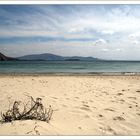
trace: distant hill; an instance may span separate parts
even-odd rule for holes
[[[19,57],[17,58],[20,60],[50,60],[48,61],[57,60],[64,60],[64,58],[60,56],[52,54],[46,53],[44,54],[37,54],[27,55]]]
[[[78,56],[66,57],[61,56],[48,53],[43,53],[45,54],[39,54],[27,55],[19,57],[17,58],[20,60],[30,60],[35,61],[35,60],[50,61],[91,61],[100,60],[100,59],[92,57],[82,57]]]
[[[16,58],[14,58],[3,55],[5,54],[0,53],[0,61],[10,61],[19,60]]]

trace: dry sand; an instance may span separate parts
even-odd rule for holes
[[[11,123],[0,124],[0,135],[140,135],[140,76],[46,76],[0,76],[0,111],[6,111],[9,106],[9,102],[13,102],[15,100],[21,100],[22,102],[26,102],[28,97],[23,94],[26,94],[35,97],[40,97],[43,99],[43,103],[47,108],[50,104],[54,110],[54,115],[53,113],[52,119],[49,123],[38,121],[29,120],[23,121],[15,121]]]

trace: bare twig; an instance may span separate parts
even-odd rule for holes
[[[19,110],[20,101],[15,101],[12,107],[12,108],[7,110],[6,113],[3,113],[1,112],[2,121],[5,122],[10,122],[14,120],[24,120],[31,119],[31,120],[33,119],[49,122],[50,118],[51,119],[53,111],[50,105],[48,111],[44,107],[42,103],[42,99],[40,98],[36,98],[36,102],[32,96],[30,96],[26,95],[31,98],[31,101],[29,102],[33,102],[33,103],[29,109],[28,111],[27,109],[28,101],[27,104],[24,104],[24,109],[22,113]]]

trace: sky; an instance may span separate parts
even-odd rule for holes
[[[77,4],[79,5],[0,5],[0,52],[1,52],[8,56],[16,57],[31,54],[51,53],[64,56],[90,56],[103,59],[116,60],[140,60],[140,5],[129,5],[125,4],[119,5],[105,4],[100,5],[96,4],[84,5]]]

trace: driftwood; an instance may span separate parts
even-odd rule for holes
[[[1,112],[2,122],[10,122],[16,120],[26,120],[28,119],[33,120],[37,120],[49,122],[51,118],[53,113],[53,110],[50,105],[49,108],[45,108],[42,103],[42,99],[40,98],[36,98],[36,100],[33,99],[33,97],[31,97],[31,105],[29,109],[27,111],[27,105],[28,104],[24,105],[24,109],[23,112],[20,112],[19,109],[20,101],[15,101],[11,109],[9,109],[4,113]]]

